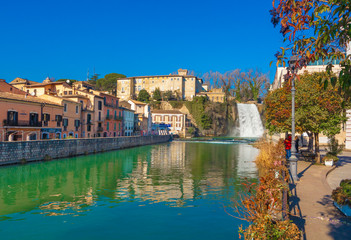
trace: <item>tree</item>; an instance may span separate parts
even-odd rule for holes
[[[88,83],[94,85],[95,86],[100,75],[101,74],[97,74],[95,73],[94,75],[89,78]]]
[[[139,92],[137,100],[140,101],[144,102],[148,102],[150,98],[150,94],[144,89],[141,89],[143,90],[139,90],[141,91]]]
[[[298,1],[294,0],[273,0],[273,9],[270,11],[272,18],[271,20],[274,26],[280,25],[280,32],[282,33],[286,47],[282,47],[276,54],[277,60],[277,64],[283,64],[284,66],[288,55],[297,54],[300,60],[296,62],[296,67],[300,68],[319,59],[325,60],[328,64],[326,69],[329,73],[332,69],[332,60],[338,59],[341,60],[340,65],[342,69],[338,77],[339,81],[339,88],[348,94],[343,95],[350,99],[351,73],[351,56],[346,53],[347,46],[351,40],[351,29],[350,0],[302,0]],[[331,79],[324,79],[325,86],[330,82],[334,87],[336,84],[336,78]]]
[[[308,132],[314,135],[315,141],[315,152],[317,161],[320,162],[319,143],[319,134],[322,133],[330,137],[340,132],[342,122],[347,121],[343,113],[342,98],[338,92],[336,87],[330,86],[326,87],[321,83],[321,79],[328,77],[326,72],[322,73],[304,73],[296,83],[296,128],[297,132]],[[288,132],[291,128],[291,87],[288,81],[285,86],[269,93],[265,100],[266,104],[266,126],[270,133],[277,132]]]
[[[160,101],[162,100],[161,93],[160,89],[158,88],[156,88],[153,93],[153,100]]]
[[[165,101],[176,100],[176,98],[174,96],[172,91],[170,90],[166,91],[163,93],[163,98]]]
[[[269,80],[267,74],[262,73],[257,70],[254,72],[253,70],[249,70],[248,72],[243,73],[243,77],[246,82],[247,81],[250,98],[256,101],[261,95],[263,92],[268,90],[270,83],[269,85]]]
[[[257,70],[256,71],[250,70],[246,72],[242,71],[239,69],[235,69],[224,73],[216,72],[211,71],[202,75],[202,77],[205,81],[210,83],[213,87],[217,88],[221,88],[225,94],[224,102],[227,102],[232,94],[233,93],[236,100],[239,102],[250,100],[256,100],[264,94],[268,90],[269,86],[269,80],[267,75]]]
[[[117,83],[117,79],[123,78],[127,77],[125,75],[117,73],[112,73],[105,75],[104,78],[98,79],[96,82],[96,86],[99,90],[106,91],[113,93],[116,91]]]

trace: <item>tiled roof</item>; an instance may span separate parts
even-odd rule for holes
[[[8,99],[21,101],[26,102],[43,103],[59,106],[61,106],[62,105],[53,102],[36,97],[35,97],[28,95],[27,96],[25,95],[14,94],[5,92],[0,92],[0,99]]]
[[[162,114],[185,114],[181,112],[182,111],[176,110],[154,110],[150,113],[155,114],[157,113]]]
[[[130,99],[130,101],[131,101],[136,104],[139,105],[148,105],[146,103],[135,100]]]

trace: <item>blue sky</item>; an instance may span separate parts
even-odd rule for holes
[[[180,68],[192,69],[197,73],[203,73],[211,70],[222,72],[239,68],[243,70],[258,69],[264,72],[270,72],[271,81],[274,76],[275,66],[269,67],[270,61],[274,60],[274,54],[282,44],[278,29],[274,29],[270,21],[269,11],[272,5],[270,0],[241,1],[237,0],[198,1],[168,0],[159,1],[153,0],[136,1],[104,0],[94,1],[66,0],[20,1],[2,1],[0,9],[0,78],[10,81],[18,77],[40,82],[48,76],[58,79],[65,78],[85,80],[88,70],[103,75],[113,72],[122,73],[128,76],[169,74]]]

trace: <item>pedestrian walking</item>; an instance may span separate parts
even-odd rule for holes
[[[297,154],[299,151],[299,139],[297,135],[295,138],[295,147]]]
[[[290,133],[284,141],[285,148],[286,152],[286,159],[288,160],[291,156],[291,136]]]

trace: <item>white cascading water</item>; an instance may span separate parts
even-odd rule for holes
[[[239,127],[238,132],[240,137],[255,138],[263,137],[262,136],[264,132],[263,125],[256,105],[254,104],[244,104],[238,103],[237,106],[238,111]]]

